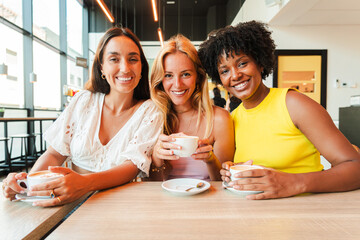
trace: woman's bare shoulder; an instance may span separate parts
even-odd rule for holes
[[[217,106],[213,106],[214,116],[215,124],[218,121],[223,122],[221,121],[226,121],[230,119],[231,119],[230,113],[225,109]]]

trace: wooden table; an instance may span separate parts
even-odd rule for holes
[[[47,208],[37,207],[33,207],[29,202],[11,202],[4,197],[2,193],[0,193],[0,239],[4,240],[5,239],[40,239],[45,235],[55,226],[72,210],[88,196],[87,194],[77,201],[63,206]],[[2,185],[0,182],[0,192]]]
[[[163,239],[171,240],[182,239],[222,239],[275,239],[279,240],[286,239],[360,239],[360,190],[342,193],[314,194],[281,199],[255,201],[247,200],[227,190],[222,189],[221,182],[211,182],[212,187],[205,192],[197,195],[184,197],[175,196],[161,188],[161,182],[142,182],[133,183],[97,193],[90,198],[74,213],[51,234],[47,239]]]

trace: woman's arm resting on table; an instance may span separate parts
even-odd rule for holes
[[[67,168],[59,167],[49,167],[52,172],[64,174],[64,177],[44,184],[40,184],[31,189],[31,195],[50,195],[52,190],[57,198],[46,201],[35,202],[34,205],[43,207],[59,205],[75,201],[85,194],[92,191],[105,189],[127,183],[134,179],[138,173],[138,168],[129,160],[122,164],[108,170],[96,173],[85,174],[81,175]]]
[[[135,164],[132,161],[128,160],[120,165],[102,172],[87,174],[83,176],[88,180],[88,191],[92,191],[105,189],[124,184],[129,182],[135,178],[139,172],[139,170]]]
[[[329,115],[323,107],[311,99],[304,95],[295,91],[289,91],[286,97],[287,107],[291,118],[294,124],[314,145],[319,151],[332,165],[331,169],[324,171],[308,173],[292,174],[277,171],[269,169],[252,171],[247,174],[258,178],[250,179],[242,179],[238,182],[249,184],[240,186],[238,189],[257,188],[261,183],[264,193],[248,196],[249,199],[261,199],[287,197],[306,192],[332,192],[352,190],[360,187],[360,156],[341,132],[337,129]]]
[[[56,151],[50,146],[43,155],[41,155],[32,168],[30,172],[34,172],[48,169],[49,166],[59,166],[63,163],[66,158],[67,157],[63,156]],[[11,200],[14,199],[16,194],[19,193],[25,193],[25,189],[21,187],[17,184],[17,180],[27,179],[26,178],[27,174],[24,172],[20,172],[22,173],[10,173],[4,181],[5,183],[3,188],[3,192],[5,197]]]
[[[294,91],[289,91],[287,95],[287,104],[290,115],[294,123],[314,145],[325,158],[331,163],[332,167],[328,170],[319,172],[302,174],[303,192],[327,192],[344,191],[356,189],[360,187],[360,156],[343,134],[337,129],[327,111],[320,105],[311,99],[304,95]]]
[[[249,177],[229,183],[236,189],[241,190],[255,190],[264,191],[263,193],[247,196],[248,199],[263,199],[287,197],[307,192],[333,192],[353,190],[360,187],[360,155],[350,143],[336,127],[326,110],[320,105],[303,94],[293,91],[289,91],[286,98],[287,107],[291,118],[293,122],[301,131],[314,145],[325,158],[332,164],[332,168],[324,171],[294,174],[277,171],[273,169],[259,169],[238,174],[237,177]]]

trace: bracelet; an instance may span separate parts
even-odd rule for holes
[[[216,162],[217,159],[214,153],[212,152],[214,151],[210,151],[209,153],[209,157],[207,163],[212,163],[214,159]]]
[[[159,167],[157,167],[153,165],[151,169],[152,172],[158,172],[162,171],[166,169],[166,165],[164,160],[164,163]]]

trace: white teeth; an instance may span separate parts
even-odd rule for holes
[[[171,91],[176,95],[180,95],[184,94],[186,90],[182,91],[178,91],[177,92],[175,91]]]
[[[239,84],[234,86],[235,90],[241,90],[247,85],[249,81],[244,81],[246,82],[243,82]]]
[[[126,78],[122,77],[116,77],[117,80],[122,81],[129,81],[133,78],[129,77]]]

